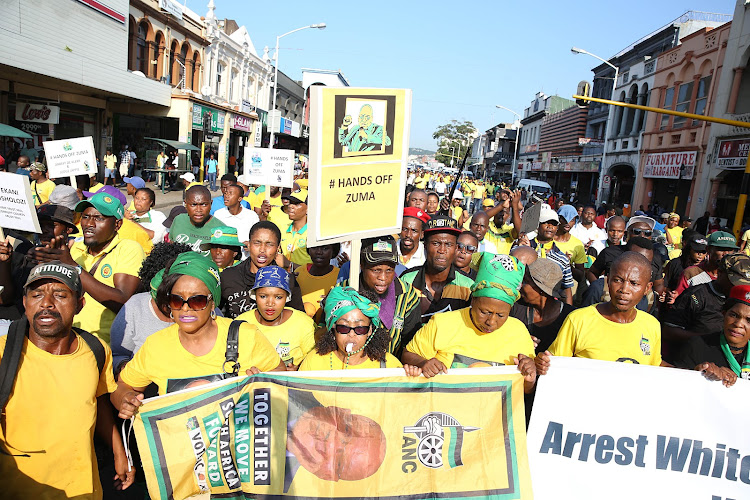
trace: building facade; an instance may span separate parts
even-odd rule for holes
[[[482,176],[487,178],[500,179],[509,183],[514,174],[512,173],[514,154],[516,153],[516,142],[517,130],[513,128],[515,124],[507,123],[499,123],[480,136],[482,147],[480,151],[472,151],[472,158],[481,158],[482,164]],[[478,143],[475,139],[474,144]]]

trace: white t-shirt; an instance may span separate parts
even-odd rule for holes
[[[400,249],[400,245],[397,241],[397,245],[399,256],[399,260],[400,264],[404,265],[408,269],[418,267],[424,264],[426,260],[424,245],[422,241],[420,241],[417,249],[408,262],[403,262],[403,255]]]
[[[164,237],[168,230],[163,224],[167,217],[161,212],[153,209],[140,218],[136,217],[135,221],[143,227],[154,232],[152,240],[154,244],[159,243],[164,241]]]
[[[607,239],[607,235],[605,231],[601,229],[594,223],[588,229],[580,223],[576,223],[570,231],[570,234],[574,236],[583,242],[584,246],[592,239],[591,247],[600,252],[606,247],[604,243]]]
[[[446,190],[446,186],[445,182],[441,181],[439,181],[435,183],[435,191],[439,194],[445,194]]]
[[[227,207],[225,207],[216,211],[214,216],[225,225],[237,229],[238,238],[241,244],[249,240],[249,236],[250,230],[254,224],[258,222],[259,218],[255,211],[242,207],[240,211],[237,215],[232,215],[229,211]],[[243,245],[242,254],[242,260],[247,259],[248,255]]]

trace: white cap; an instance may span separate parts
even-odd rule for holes
[[[543,204],[540,211],[539,222],[540,224],[546,222],[553,220],[559,223],[559,217],[557,213],[553,210],[547,204]]]
[[[461,192],[457,190],[458,191],[455,191],[453,195],[453,199],[463,199],[463,196]]]
[[[246,186],[250,186],[251,184],[250,180],[250,176],[246,174],[242,174],[237,177],[237,182]]]
[[[190,172],[187,172],[179,176],[179,178],[185,180],[189,183],[195,182],[195,178],[194,174]]]
[[[626,226],[626,230],[636,223],[645,222],[649,227],[652,231],[654,229],[656,222],[653,218],[645,216],[634,216],[629,219]]]

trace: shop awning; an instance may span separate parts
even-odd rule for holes
[[[31,135],[21,130],[16,128],[9,125],[0,123],[0,137],[14,137],[31,139],[32,137]]]
[[[163,144],[178,150],[199,151],[201,149],[191,144],[177,141],[149,137],[145,137],[144,139],[159,142]]]

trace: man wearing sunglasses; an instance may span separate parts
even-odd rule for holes
[[[454,263],[458,271],[462,274],[472,279],[476,277],[477,271],[471,268],[472,258],[474,254],[478,251],[479,246],[479,242],[476,234],[470,231],[464,231],[458,238],[456,255]]]

